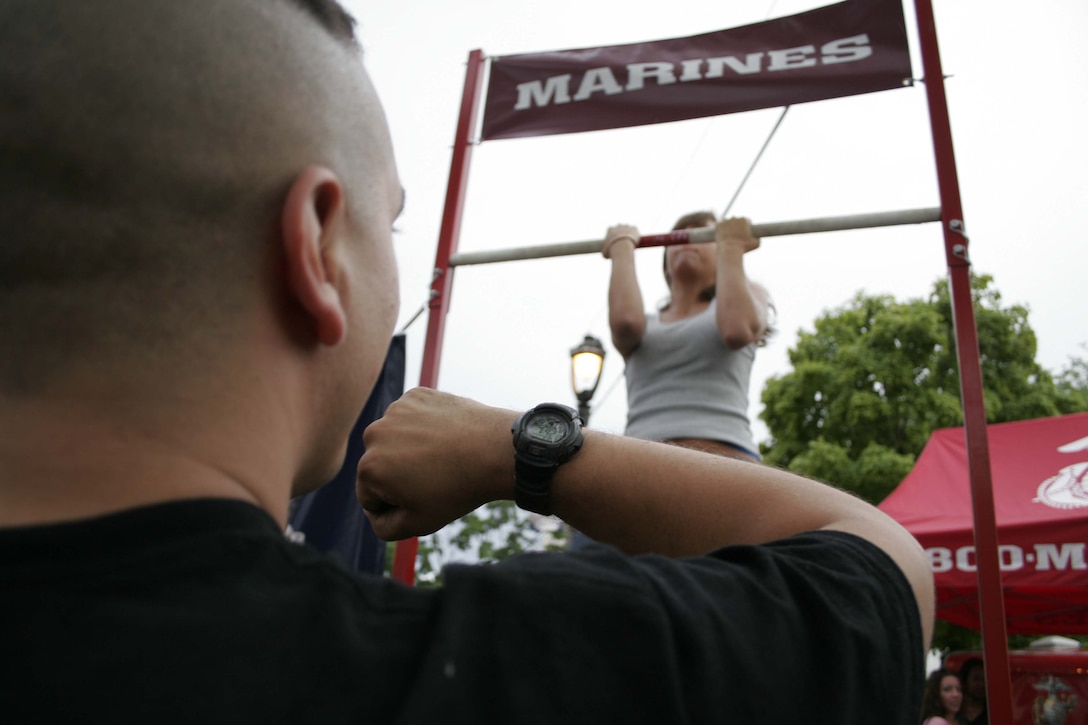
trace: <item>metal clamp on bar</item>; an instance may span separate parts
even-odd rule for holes
[[[968,264],[970,264],[968,248],[969,239],[966,234],[964,221],[958,219],[954,219],[949,222],[949,231],[958,235],[963,238],[964,242],[960,244],[954,244],[952,247],[952,255],[958,259],[962,260]]]

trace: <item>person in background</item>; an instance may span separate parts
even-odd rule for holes
[[[760,461],[748,418],[750,376],[757,347],[765,343],[772,331],[769,319],[772,307],[767,289],[747,279],[743,266],[744,255],[760,247],[746,218],[734,218],[717,222],[711,212],[693,212],[676,221],[675,230],[715,225],[715,242],[669,246],[662,265],[671,296],[657,313],[646,313],[635,270],[634,255],[641,236],[635,227],[621,224],[608,229],[601,254],[612,262],[609,292],[609,322],[614,346],[625,359],[628,400],[627,436],[660,441],[748,461]]]
[[[977,657],[973,657],[966,660],[960,667],[959,674],[964,690],[964,696],[963,707],[960,714],[960,721],[965,725],[988,725],[986,685],[983,660]]]
[[[944,669],[939,669],[930,674],[926,681],[924,692],[922,710],[922,725],[955,725],[959,722],[958,717],[963,699],[963,692],[959,676],[950,670]]]
[[[355,493],[380,537],[390,540],[431,533],[488,501],[514,499],[524,510],[556,514],[606,544],[577,553],[530,554],[493,565],[449,567],[439,589],[415,589],[382,577],[361,577],[283,536],[290,498],[329,481],[342,464],[350,431],[382,368],[400,308],[392,229],[405,201],[383,108],[361,61],[352,18],[333,0],[0,0],[0,561],[0,712],[9,722],[270,723],[770,722],[776,724],[911,723],[933,619],[933,582],[925,553],[911,535],[888,516],[849,494],[787,472],[652,442],[582,430],[576,412],[552,403],[517,412],[426,389],[410,390],[365,430]],[[768,672],[791,684],[789,697],[768,696]]]

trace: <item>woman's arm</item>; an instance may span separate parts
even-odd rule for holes
[[[608,296],[609,302],[609,322],[613,344],[619,353],[626,358],[638,347],[645,332],[645,315],[642,298],[636,275],[634,251],[639,241],[639,233],[636,227],[627,225],[609,227],[602,253],[612,264]]]
[[[739,349],[760,340],[767,330],[769,300],[765,289],[750,282],[746,277],[743,262],[744,254],[760,247],[760,241],[752,235],[749,220],[745,218],[732,218],[718,222],[716,229],[717,262],[716,275],[716,321],[721,338],[731,349]]]

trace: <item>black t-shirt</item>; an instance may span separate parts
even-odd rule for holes
[[[573,553],[524,555],[496,565],[448,567],[439,589],[412,589],[382,578],[358,578],[327,558],[286,540],[268,514],[243,502],[203,500],[160,505],[63,525],[0,530],[0,717],[9,722],[198,723],[742,723],[915,723],[925,668],[916,602],[902,573],[880,549],[854,536],[832,532],[810,533],[762,546],[727,547],[709,556],[678,560],[655,556],[626,557],[610,547],[594,545]]]

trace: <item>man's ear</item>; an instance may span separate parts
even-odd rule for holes
[[[346,312],[341,288],[342,276],[341,262],[335,246],[341,242],[336,236],[344,233],[346,210],[342,183],[332,171],[324,167],[312,166],[302,171],[292,183],[283,208],[281,227],[287,270],[287,280],[291,293],[313,321],[318,341],[325,345],[336,345],[342,341],[346,333]]]

